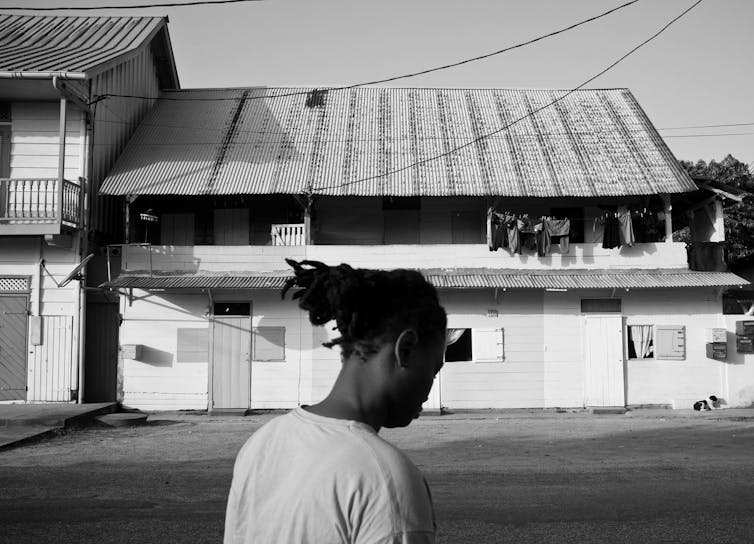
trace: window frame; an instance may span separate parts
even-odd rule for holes
[[[469,339],[470,359],[448,361],[444,354],[443,358],[444,362],[451,364],[458,363],[484,364],[489,363],[500,363],[505,362],[506,358],[505,353],[505,338],[504,329],[501,325],[500,327],[451,327],[465,330],[464,334],[469,333]],[[484,350],[480,349],[481,337],[490,334],[499,335],[499,354],[488,358],[484,356]],[[498,351],[492,349],[489,351]]]

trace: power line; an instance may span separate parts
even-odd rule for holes
[[[654,34],[633,48],[621,57],[599,72],[582,83],[551,102],[532,111],[526,115],[500,128],[438,155],[412,163],[403,167],[379,174],[344,183],[310,188],[311,192],[338,188],[361,183],[401,172],[412,168],[447,156],[505,130],[543,110],[559,102],[590,83],[616,66],[642,47],[656,38],[664,32],[672,25],[700,4],[704,0],[698,0],[667,23]]]
[[[731,136],[735,136],[754,135],[754,132],[742,132],[740,133],[728,133],[706,134],[699,134],[677,135],[671,135],[663,136],[663,138],[682,138],[705,137],[714,137]]]
[[[586,24],[597,20],[636,3],[641,0],[632,0],[623,4],[597,15],[588,18],[560,29],[514,45],[489,53],[469,58],[456,62],[402,75],[393,76],[386,78],[343,86],[322,88],[321,91],[334,91],[347,90],[359,87],[381,84],[435,72],[478,61],[508,52],[569,31]],[[197,98],[161,97],[160,100],[183,101],[220,101],[229,100],[236,101],[239,97],[225,98]],[[249,96],[246,100],[266,98],[278,98],[305,95],[312,91],[307,90],[289,93],[257,96]],[[155,97],[112,93],[95,96],[94,102],[101,100],[114,97],[140,99],[151,99]]]
[[[672,127],[668,127],[658,128],[658,130],[676,130],[687,129],[710,128],[735,127],[740,126],[749,126],[754,125],[754,122],[745,122],[743,123],[735,123],[719,124],[699,125],[695,125]]]
[[[61,11],[83,11],[106,10],[125,10],[172,7],[182,7],[204,5],[212,5],[255,2],[263,1],[261,0],[191,0],[193,1],[152,4],[128,5],[103,6],[61,7],[0,7],[0,9],[7,10],[29,11],[36,12]]]

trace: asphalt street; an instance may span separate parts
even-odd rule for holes
[[[440,542],[593,543],[751,543],[754,539],[754,417],[726,415],[725,411],[703,413],[658,411],[633,412],[623,416],[521,411],[422,418],[407,429],[383,431],[382,435],[404,449],[426,474],[434,496]],[[128,429],[89,427],[0,453],[0,542],[27,543],[221,542],[225,501],[235,453],[246,438],[272,416],[212,417],[202,414],[171,413],[151,416],[148,426]]]

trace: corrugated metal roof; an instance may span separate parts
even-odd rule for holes
[[[36,16],[0,14],[0,71],[13,72],[56,72],[85,73],[89,75],[98,68],[137,48],[154,35],[158,30],[166,25],[166,17],[109,17]]]
[[[139,127],[101,189],[102,194],[300,194],[309,191],[324,195],[401,196],[497,195],[538,197],[642,195],[691,191],[697,188],[673,156],[628,89],[580,90],[530,116],[526,116],[563,96],[568,91],[546,90],[408,88],[359,88],[327,91],[323,106],[307,107],[307,88],[262,88],[185,90],[164,93]],[[520,122],[489,137],[481,137],[522,118]]]
[[[732,273],[718,272],[648,270],[577,270],[563,271],[547,270],[539,271],[467,269],[422,270],[426,278],[439,289],[505,288],[510,289],[596,289],[615,288],[638,289],[688,287],[720,287],[749,285],[748,281]],[[280,275],[251,275],[243,276],[205,275],[157,276],[135,275],[121,275],[104,286],[115,288],[159,289],[281,289],[288,274],[281,271]]]

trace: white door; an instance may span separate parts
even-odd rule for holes
[[[585,389],[586,405],[591,407],[612,406],[625,406],[624,358],[623,353],[623,338],[622,315],[613,316],[585,316],[584,350],[586,367],[585,372]]]
[[[250,408],[251,376],[251,318],[248,304],[236,304],[224,305],[216,302],[212,331],[212,409],[246,409]],[[229,313],[233,314],[237,307],[243,307],[241,312],[249,315],[217,315],[217,311],[220,306],[230,307]]]

